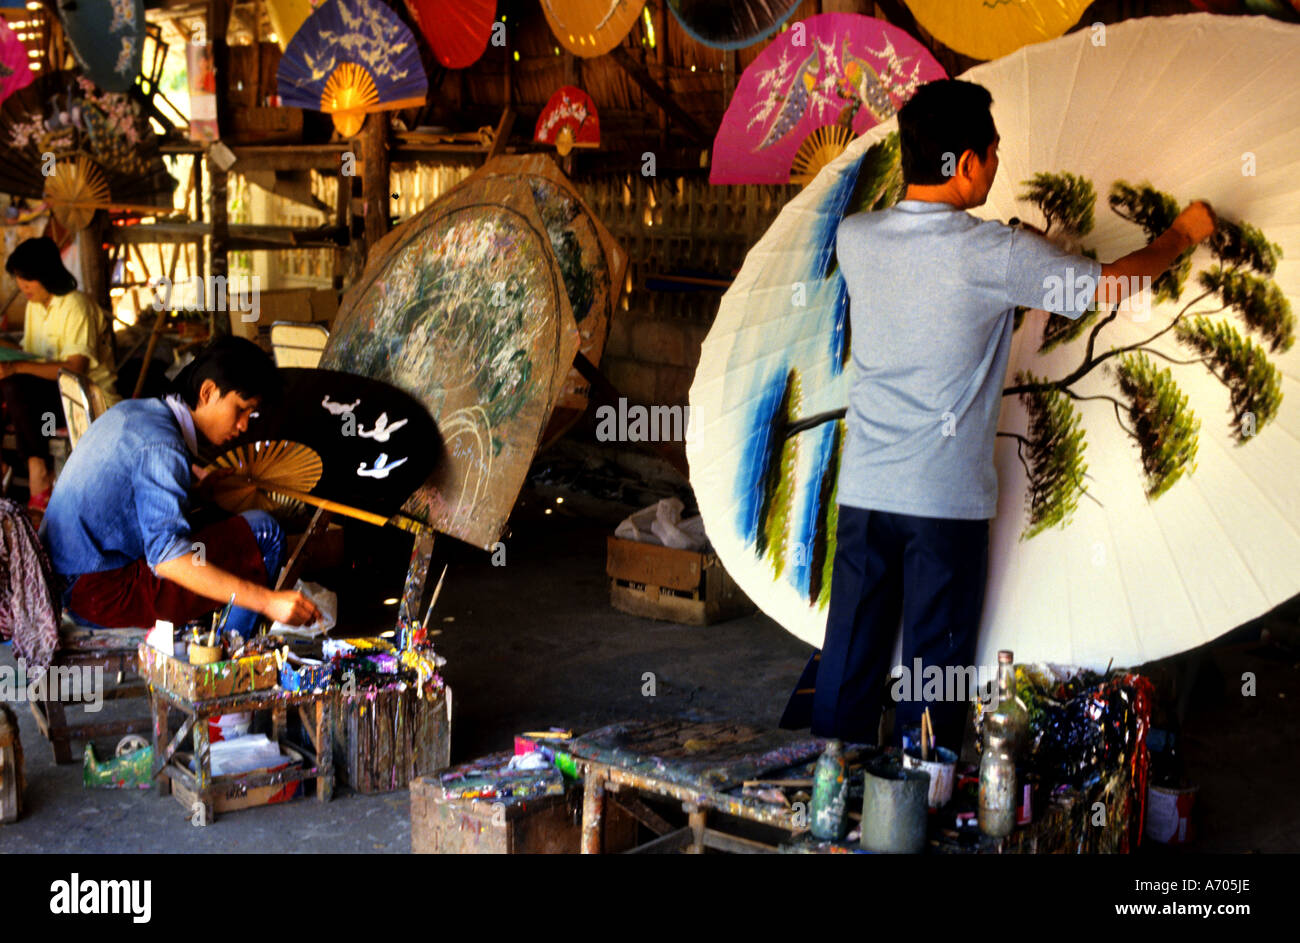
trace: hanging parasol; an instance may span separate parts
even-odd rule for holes
[[[950,49],[975,59],[992,60],[1009,54],[1025,46],[1061,36],[1076,23],[1090,4],[1090,0],[1018,0],[1014,2],[990,3],[985,0],[905,0],[920,26]]]
[[[266,0],[267,14],[274,32],[276,41],[283,53],[293,37],[312,13],[323,0],[270,0]]]
[[[581,57],[588,58],[604,55],[620,43],[634,25],[644,6],[645,0],[541,0],[542,9],[553,33],[562,46],[570,52]]]
[[[942,68],[927,50],[904,32],[874,18],[855,14],[827,13],[798,22],[768,46],[743,73],[715,138],[710,173],[711,184],[730,184],[806,182],[844,150],[853,138],[893,114],[920,84],[946,76]]]
[[[292,499],[314,505],[326,499],[344,514],[359,509],[381,523],[394,514],[431,473],[443,451],[436,426],[423,404],[400,389],[367,377],[324,369],[280,368],[285,388],[276,408],[262,411],[215,466],[237,468],[240,474],[218,483],[218,503],[230,510],[245,510],[249,506],[270,510]]]
[[[125,92],[132,86],[141,68],[146,21],[142,0],[58,0],[57,6],[67,39],[78,63],[89,80],[105,92]]]
[[[540,114],[535,128],[534,142],[553,145],[561,156],[566,156],[575,148],[597,148],[600,141],[599,120],[595,104],[583,90],[572,86],[563,86],[553,94]]]
[[[799,5],[799,0],[735,0],[729,3],[719,3],[714,0],[667,0],[668,7],[687,34],[700,43],[716,48],[735,49],[751,45],[771,35],[787,20]]]
[[[322,111],[332,115],[337,131],[346,138],[357,134],[367,113],[422,106],[427,96],[427,81],[413,34],[392,9],[374,0],[327,0],[309,16],[290,41],[277,69],[277,86],[283,105]]]
[[[629,258],[551,158],[539,154],[495,158],[479,172],[485,176],[520,177],[527,182],[550,239],[552,251],[561,272],[580,339],[579,351],[593,366],[600,363],[626,272]],[[542,442],[552,442],[579,419],[588,406],[589,383],[576,368],[570,368]]]
[[[484,167],[378,243],[362,278],[346,295],[321,361],[322,366],[383,380],[414,395],[436,421],[447,452],[431,477],[404,506],[406,513],[437,530],[489,550],[501,534],[553,408],[562,392],[579,340],[564,280],[528,177],[489,174]]]
[[[14,93],[30,85],[35,77],[30,68],[28,51],[22,42],[9,26],[7,21],[0,17],[0,104]]]
[[[1134,665],[1196,647],[1269,610],[1300,591],[1300,507],[1293,476],[1300,459],[1300,357],[1289,307],[1300,294],[1300,228],[1292,209],[1297,202],[1294,116],[1300,108],[1300,28],[1270,21],[1190,15],[1109,26],[1105,48],[1078,34],[1030,47],[967,74],[992,92],[1002,163],[981,218],[1022,217],[1107,261],[1140,247],[1187,201],[1207,198],[1225,223],[1216,243],[1193,254],[1181,289],[1167,276],[1147,321],[1130,314],[1072,322],[1033,311],[1021,317],[1013,335],[1007,383],[1045,385],[1004,396],[995,458],[1000,492],[978,658],[985,665],[999,648],[1012,648],[1020,659],[1104,668],[1108,662]],[[799,638],[818,646],[824,633],[843,422],[822,420],[845,407],[848,387],[845,288],[833,262],[836,227],[846,212],[889,205],[901,195],[893,120],[867,133],[788,205],[747,258],[706,341],[690,399],[694,434],[687,437],[692,482],[711,539],[730,573],[757,604]],[[1092,183],[1098,198],[1091,229],[1077,212],[1062,217],[1049,196],[1069,188],[1065,172]]]
[[[82,228],[97,209],[140,215],[162,215],[172,213],[172,194],[176,185],[162,160],[157,137],[137,105],[124,94],[99,92],[85,77],[76,78],[70,73],[49,73],[9,97],[0,108],[0,192],[46,201],[62,225],[74,230]]]
[[[496,0],[405,0],[406,6],[439,62],[444,68],[461,69],[470,66],[483,55],[492,32],[496,9]]]

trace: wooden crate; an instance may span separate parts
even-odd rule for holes
[[[168,690],[192,702],[274,688],[278,679],[278,667],[273,654],[217,662],[209,665],[194,665],[163,653],[147,645],[140,644],[138,654],[140,671],[153,686]]]
[[[439,777],[418,777],[411,782],[411,851],[416,854],[578,854],[581,846],[583,791],[581,783],[569,783],[563,795],[544,796],[529,800],[445,799]],[[632,848],[637,840],[637,821],[631,816],[612,804],[607,810],[604,822],[604,847],[612,852]]]
[[[638,616],[695,625],[708,625],[751,613],[755,607],[726,572],[715,554],[706,554],[609,537],[607,548],[607,573],[611,579],[611,603],[614,608]]]
[[[343,781],[358,792],[368,794],[406,789],[415,778],[432,774],[447,767],[450,759],[451,689],[445,686],[440,697],[432,701],[420,698],[412,685],[399,689],[395,686],[376,691],[361,689],[351,695],[340,689],[335,693],[334,734],[336,768]]]

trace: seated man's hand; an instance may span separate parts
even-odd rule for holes
[[[213,502],[214,487],[217,483],[233,474],[236,469],[230,468],[217,468],[209,470],[204,470],[192,465],[192,471],[194,478],[193,492],[203,502]]]
[[[282,591],[272,593],[268,602],[262,611],[264,615],[276,622],[292,626],[308,625],[318,621],[321,617],[319,610],[308,598],[296,591]]]

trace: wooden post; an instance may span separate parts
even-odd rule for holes
[[[316,703],[316,724],[315,728],[316,742],[316,762],[318,775],[316,781],[317,799],[321,802],[330,801],[333,795],[334,777],[332,708],[334,696],[333,692],[328,691],[321,694]]]
[[[589,767],[585,770],[581,839],[581,854],[602,854],[603,815],[605,796],[605,790],[608,774]]]
[[[219,139],[231,131],[232,122],[227,83],[229,79],[229,49],[226,37],[234,0],[209,0],[207,10],[206,33],[208,41],[212,46],[218,132]],[[211,232],[210,255],[210,273],[215,278],[227,279],[229,271],[228,258],[228,174],[209,157]],[[210,328],[213,334],[228,334],[231,330],[228,311],[211,313]]]
[[[381,111],[368,115],[360,135],[360,159],[362,163],[362,195],[364,214],[365,249],[367,260],[372,249],[389,231],[390,201],[390,156],[388,146],[389,113]]]
[[[172,790],[170,777],[162,773],[168,759],[164,754],[168,741],[168,702],[161,696],[151,690],[149,699],[152,713],[153,770],[156,792],[159,797],[170,795]]]
[[[671,92],[667,68],[668,28],[666,6],[666,0],[655,0],[653,16],[654,20],[656,69],[654,75],[655,80],[664,88]],[[666,159],[668,152],[668,114],[661,108],[658,113],[660,159]]]

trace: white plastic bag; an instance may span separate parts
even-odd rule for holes
[[[305,582],[301,579],[296,582],[294,589],[313,602],[321,614],[321,620],[306,626],[296,627],[277,622],[273,623],[269,630],[269,634],[301,636],[311,638],[324,634],[336,624],[337,604],[337,594],[315,583]]]
[[[672,548],[696,551],[704,551],[708,545],[701,516],[684,519],[680,516],[685,504],[680,499],[668,498],[632,514],[618,525],[614,536],[624,539],[667,546]]]

